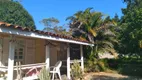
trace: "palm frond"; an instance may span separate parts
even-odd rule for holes
[[[89,27],[89,31],[95,38],[97,36],[97,32],[94,30],[90,28]]]
[[[109,36],[108,35],[112,36],[116,36],[114,32],[113,34],[113,32],[109,30],[105,30],[104,32],[104,36],[105,35]]]
[[[96,12],[95,12],[91,19],[92,23],[91,21],[91,27],[93,28],[100,25],[102,23],[101,19],[102,15]]]
[[[102,41],[98,41],[100,42],[97,44],[104,45],[102,46],[113,48],[115,46],[111,43],[113,42],[105,41],[106,40]]]
[[[74,16],[70,16],[66,18],[66,22],[68,20],[74,21],[76,18]]]
[[[86,40],[86,38],[82,37],[81,35],[79,39],[84,40]]]
[[[109,37],[108,40],[113,43],[118,43],[119,42],[116,38],[112,37]]]

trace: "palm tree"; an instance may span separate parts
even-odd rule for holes
[[[70,20],[70,27],[73,32],[72,36],[73,35],[75,37],[79,37],[81,39],[85,39],[91,42],[95,45],[92,50],[96,53],[105,52],[105,51],[109,52],[113,52],[113,53],[115,52],[113,44],[113,43],[118,41],[115,39],[115,35],[111,30],[112,26],[114,26],[114,23],[109,21],[106,21],[103,14],[99,12],[92,11],[91,12],[92,8],[88,8],[84,11],[79,11],[72,16],[68,17],[67,20]]]

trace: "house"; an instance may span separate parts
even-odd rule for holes
[[[70,53],[71,46],[69,45],[77,45],[81,48],[79,48],[79,53],[80,57],[78,60],[81,64],[82,71],[84,69],[83,54],[83,45],[89,46],[93,46],[93,44],[92,44],[87,41],[82,40],[67,36],[63,35],[55,34],[48,32],[44,32],[39,30],[35,30],[26,28],[22,28],[22,27],[10,24],[4,22],[0,22],[0,72],[7,72],[7,74],[8,80],[13,80],[15,75],[16,75],[16,71],[15,73],[16,67],[15,69],[16,62],[20,62],[22,67],[21,69],[24,70],[35,67],[36,68],[41,67],[45,65],[47,69],[51,68],[49,67],[55,65],[56,62],[60,60],[65,62],[66,63],[66,67],[65,68],[67,71],[67,78],[70,79],[71,79],[70,74],[70,64],[73,63],[72,57],[70,55],[73,53]]]

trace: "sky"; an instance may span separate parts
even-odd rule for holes
[[[35,24],[37,28],[37,29],[42,30],[43,30],[44,26],[44,25],[40,23],[41,20],[47,18],[53,17],[57,18],[60,22],[59,25],[61,26],[67,23],[66,18],[69,16],[71,16],[78,11],[83,10],[84,10],[89,7],[93,7],[93,11],[94,10],[98,12],[101,12],[106,15],[108,15],[112,17],[117,13],[119,16],[120,18],[123,15],[121,11],[121,9],[126,7],[125,3],[123,3],[123,0],[22,0],[21,4],[22,4],[24,8],[28,11],[33,18],[35,22]]]

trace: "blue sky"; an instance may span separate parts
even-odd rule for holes
[[[67,23],[65,20],[67,17],[72,15],[76,12],[80,10],[84,10],[89,7],[93,7],[95,11],[102,12],[103,14],[110,15],[112,18],[115,14],[116,13],[120,16],[122,16],[121,9],[121,8],[125,8],[126,6],[123,2],[122,0],[22,0],[21,4],[22,4],[27,11],[33,16],[37,29],[41,30],[45,27],[40,23],[38,22],[45,18],[53,17],[57,18],[60,22],[59,26],[60,25],[65,25],[63,24]]]

